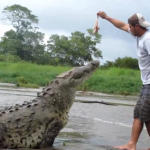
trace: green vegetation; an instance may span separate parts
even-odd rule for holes
[[[81,66],[85,63],[90,61],[94,58],[98,59],[103,58],[102,51],[98,48],[96,46],[101,43],[102,35],[98,34],[92,34],[92,29],[87,29],[87,33],[83,33],[79,31],[72,32],[70,36],[59,35],[55,34],[51,35],[48,40],[44,44],[44,38],[45,34],[39,31],[38,32],[39,28],[35,26],[39,21],[38,16],[32,14],[32,11],[25,7],[19,5],[14,4],[14,5],[5,7],[2,12],[6,17],[1,19],[6,22],[4,24],[10,24],[14,28],[4,33],[0,40],[0,82],[14,83],[18,86],[23,87],[31,87],[36,88],[40,86],[44,86],[53,79],[59,74],[70,69],[71,68],[77,66]],[[100,92],[114,94],[132,95],[136,95],[139,91],[141,83],[140,73],[137,60],[130,57],[126,57],[124,58],[117,58],[114,62],[108,61],[97,70],[92,77],[81,86],[79,90]]]
[[[45,34],[39,31],[38,32],[39,28],[34,26],[39,23],[38,17],[33,14],[32,15],[32,11],[25,7],[16,4],[14,5],[5,7],[2,12],[6,17],[1,19],[7,23],[12,25],[13,29],[10,30],[4,33],[4,35],[0,40],[0,55],[12,55],[16,57],[16,59],[20,59],[21,61],[25,61],[39,64],[43,64],[59,66],[59,65],[64,66],[78,66],[82,65],[86,62],[92,60],[92,55],[96,58],[102,58],[102,52],[95,46],[101,42],[101,35],[97,33],[98,34],[92,34],[92,29],[87,29],[87,33],[83,33],[79,31],[72,32],[70,36],[59,35],[55,34],[51,35],[45,43],[44,40]]]
[[[105,69],[108,68],[106,69],[113,67],[123,68],[127,68],[139,70],[138,61],[136,58],[127,57],[127,56],[123,58],[118,57],[114,62],[112,61],[107,61],[99,68],[104,69]]]
[[[141,71],[137,70],[118,68],[113,67],[108,69],[103,70],[99,70],[84,84],[86,84],[86,88],[90,91],[94,91],[99,92],[113,94],[130,95],[134,95],[138,94],[142,83],[141,84],[140,72]]]
[[[113,94],[131,95],[135,95],[138,94],[141,86],[140,71],[138,70],[127,69],[119,68],[111,67],[113,68],[105,69],[99,69],[81,86],[80,86],[78,90],[89,91],[99,92]],[[31,63],[14,63],[0,62],[0,82],[13,83],[14,83],[18,86],[27,87],[35,87],[44,86],[61,73],[65,71],[67,71],[73,67],[58,66],[40,65],[39,65]]]
[[[64,71],[68,70],[68,67],[63,67],[57,66],[57,67],[45,65],[38,65],[31,63],[13,63],[1,62],[0,65],[0,82],[13,83],[17,84],[17,86],[28,87],[35,87],[44,86],[57,76],[59,74]]]

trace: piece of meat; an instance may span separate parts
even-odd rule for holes
[[[96,34],[97,33],[99,29],[98,24],[98,15],[97,18],[93,31],[93,34]]]

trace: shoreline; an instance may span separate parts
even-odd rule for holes
[[[78,96],[90,96],[101,97],[99,96],[104,97],[102,96],[107,97],[112,97],[131,99],[137,99],[138,96],[134,95],[136,96],[130,95],[124,95],[110,94],[97,92],[89,91],[77,91],[76,94]],[[35,92],[39,92],[40,89],[41,91],[43,87],[35,88],[28,88],[20,87],[16,87],[16,84],[8,83],[1,83],[0,81],[0,89],[3,90],[7,90],[9,87],[11,90],[24,91],[25,88],[27,90],[25,91]]]

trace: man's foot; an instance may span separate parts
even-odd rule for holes
[[[131,143],[126,144],[128,145],[119,146],[113,147],[115,148],[123,150],[136,150],[136,145]]]

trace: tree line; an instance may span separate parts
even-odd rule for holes
[[[102,53],[100,49],[95,46],[101,42],[102,35],[98,34],[92,34],[92,29],[87,29],[87,33],[83,33],[79,31],[72,32],[70,36],[54,34],[50,36],[46,44],[45,45],[44,40],[45,34],[39,31],[39,28],[35,25],[37,25],[39,21],[38,17],[33,14],[31,10],[23,6],[14,4],[14,5],[5,7],[2,12],[6,16],[1,19],[6,24],[12,25],[13,29],[10,30],[4,33],[4,35],[0,40],[0,61],[8,60],[17,61],[23,61],[41,64],[72,66],[80,66],[85,64],[93,59],[93,57],[98,59],[103,58]],[[130,58],[130,61],[125,61],[119,58],[115,63],[108,61],[100,67],[107,68],[114,65],[118,67],[130,66],[134,66],[136,68],[133,63],[136,64],[136,60]],[[132,63],[128,62],[132,61]]]
[[[119,58],[115,59],[114,63],[113,61],[107,61],[101,66],[99,67],[102,69],[107,69],[111,67],[126,68],[139,70],[138,61],[136,58],[128,57],[126,56],[122,58],[118,57]]]
[[[102,58],[102,52],[96,46],[97,43],[100,43],[101,38],[101,34],[92,34],[92,29],[87,29],[87,34],[77,31],[73,32],[70,37],[67,36],[54,34],[50,36],[46,45],[44,42],[44,38],[45,34],[37,30],[40,29],[34,25],[38,24],[38,17],[33,14],[28,8],[18,5],[6,6],[2,12],[6,17],[1,19],[7,23],[5,24],[11,24],[15,30],[6,31],[3,37],[1,37],[0,44],[0,54],[7,55],[11,55],[18,56],[22,60],[40,64],[60,65],[77,66],[84,65],[85,62],[91,61],[93,56],[97,58]]]

